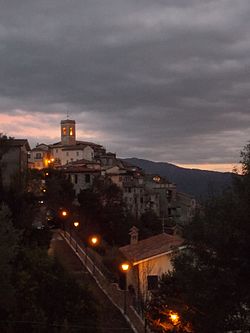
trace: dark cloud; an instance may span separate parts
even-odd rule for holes
[[[248,0],[219,0],[213,1],[187,0],[126,0],[54,0],[32,1],[2,0],[0,15],[0,112],[9,114],[21,109],[28,113],[61,114],[63,118],[68,108],[78,123],[78,128],[101,133],[97,140],[123,156],[136,156],[180,163],[235,163],[239,157],[239,151],[249,138],[250,130],[249,100],[250,48],[250,4]]]

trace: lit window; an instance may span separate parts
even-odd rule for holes
[[[157,176],[153,177],[153,179],[154,181],[159,183],[161,179],[159,176]]]
[[[74,128],[70,127],[69,132],[70,136],[73,136],[73,129]]]
[[[67,131],[66,127],[63,127],[62,132],[63,130],[63,135],[66,136],[67,132]]]

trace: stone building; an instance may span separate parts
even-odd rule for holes
[[[40,170],[48,167],[50,162],[50,153],[49,146],[43,143],[41,144],[37,144],[36,147],[31,150],[29,158],[29,167],[32,168]]]
[[[12,182],[18,179],[20,180],[22,175],[27,171],[28,167],[28,154],[30,150],[30,147],[27,139],[8,139],[0,141],[0,152],[2,157],[0,163],[2,183],[4,187],[10,186]]]
[[[43,144],[38,144],[35,148],[31,150],[30,159],[29,159],[31,167],[37,168],[38,169],[47,168],[48,166],[53,164],[55,167],[59,167],[71,162],[79,160],[85,160],[92,161],[96,159],[100,159],[104,155],[106,155],[106,152],[103,146],[90,142],[76,140],[76,127],[75,120],[67,119],[61,121],[60,127],[61,135],[61,141],[51,144],[47,145]]]

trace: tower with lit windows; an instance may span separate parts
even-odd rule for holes
[[[75,145],[76,143],[76,139],[75,124],[75,120],[66,119],[61,121],[61,144],[66,146],[71,145]]]

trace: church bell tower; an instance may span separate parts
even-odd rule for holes
[[[76,143],[76,139],[75,124],[75,120],[66,119],[61,121],[61,144],[64,145],[68,146],[69,145],[75,145]]]

